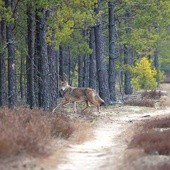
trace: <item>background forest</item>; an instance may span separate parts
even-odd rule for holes
[[[170,4],[169,0],[97,0],[36,0],[32,1],[28,0],[0,0],[0,106],[5,106],[14,107],[21,101],[28,104],[31,108],[40,107],[46,110],[50,110],[56,106],[59,97],[58,88],[59,79],[65,79],[66,76],[71,85],[77,85],[80,87],[90,87],[96,89],[108,105],[116,100],[116,84],[119,84],[121,92],[125,94],[132,94],[133,90],[156,88],[161,80],[163,76],[162,70],[166,73],[170,72]]]

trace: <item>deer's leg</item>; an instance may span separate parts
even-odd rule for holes
[[[73,102],[73,108],[75,114],[77,112],[76,103],[77,102]]]
[[[100,105],[97,105],[97,110],[99,114],[101,112],[100,107]]]
[[[81,110],[83,111],[87,109],[89,106],[90,108],[90,105],[88,101],[89,100],[84,101],[86,102],[86,107],[83,109]]]
[[[63,106],[68,103],[70,102],[66,100],[65,100],[63,101],[62,102],[62,103],[58,105],[58,106],[54,108],[52,112],[56,111],[55,110],[61,106]]]

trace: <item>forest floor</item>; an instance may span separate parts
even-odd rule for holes
[[[149,167],[158,163],[168,161],[170,160],[169,156],[148,155],[144,154],[143,150],[136,149],[128,149],[129,142],[131,141],[138,124],[139,124],[147,119],[152,119],[156,117],[162,117],[170,115],[170,108],[162,109],[158,110],[151,108],[142,107],[126,106],[116,107],[112,106],[112,107],[102,108],[102,112],[99,116],[97,113],[92,115],[80,115],[85,119],[96,121],[97,122],[93,122],[92,130],[87,130],[87,133],[90,133],[88,140],[82,143],[78,144],[68,144],[62,151],[58,151],[58,150],[48,157],[35,159],[36,158],[26,158],[22,157],[16,159],[7,160],[6,162],[9,166],[5,165],[1,167],[1,170],[8,170],[12,169],[23,170],[78,170],[112,170],[141,169],[145,169]],[[71,116],[76,116],[80,117],[79,113]]]
[[[9,169],[14,170],[14,169],[21,170],[81,170],[127,170],[125,169],[133,170],[137,169],[140,170],[144,169],[148,170],[153,169],[153,165],[164,163],[168,163],[170,159],[170,156],[161,155],[155,154],[148,154],[144,153],[143,149],[135,148],[129,148],[129,144],[132,140],[134,135],[138,129],[140,133],[140,125],[147,120],[150,120],[170,116],[170,107],[158,108],[160,109],[146,107],[115,105],[117,106],[102,107],[102,111],[99,115],[96,111],[95,113],[96,108],[92,108],[89,112],[79,113],[71,113],[68,117],[73,118],[82,119],[88,122],[92,125],[84,133],[89,133],[88,138],[83,142],[77,143],[71,142],[64,145],[65,141],[60,141],[60,143],[54,143],[54,150],[53,154],[48,157],[40,158],[26,158],[22,156],[16,159],[10,158],[6,160],[3,160],[3,165],[1,161],[0,169],[5,170]],[[61,145],[62,142],[64,146],[59,150],[55,150],[55,146]],[[160,168],[155,168],[156,170]]]
[[[102,114],[98,116],[98,120],[97,124],[93,128],[93,137],[87,141],[81,144],[75,145],[70,145],[66,151],[66,154],[61,158],[59,163],[56,169],[59,170],[110,170],[137,169],[142,169],[150,166],[150,164],[155,164],[154,159],[149,156],[151,162],[147,161],[147,156],[143,157],[144,154],[142,150],[136,149],[128,149],[129,142],[131,141],[135,131],[137,127],[136,125],[142,121],[149,118],[150,119],[157,117],[165,116],[170,115],[170,107],[165,110],[157,110],[149,108],[141,107],[124,106],[122,107],[110,107],[106,109],[103,109]],[[140,155],[142,155],[143,159],[137,161],[136,157],[141,158]],[[155,159],[156,163],[159,160]],[[170,157],[168,158],[167,161],[169,161]],[[145,165],[142,163],[145,162]],[[132,165],[135,164],[135,167]]]

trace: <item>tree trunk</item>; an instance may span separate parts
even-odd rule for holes
[[[61,77],[58,77],[62,80],[64,80],[64,62],[63,49],[63,45],[60,45],[59,48],[59,76]]]
[[[69,64],[68,69],[68,79],[70,85],[71,83],[71,70],[72,60],[71,59],[70,48],[68,46],[68,66]]]
[[[21,100],[24,100],[24,83],[23,85],[24,81],[24,58],[21,52],[20,66],[20,94]]]
[[[34,84],[35,96],[35,100],[36,104],[38,107],[42,107],[42,96],[41,92],[39,88],[43,89],[42,88],[41,85],[41,81],[40,72],[41,68],[40,51],[40,39],[39,41],[40,37],[39,35],[40,25],[38,15],[38,10],[36,10],[35,16],[36,24],[35,33],[35,37],[34,54]]]
[[[133,90],[131,82],[131,74],[127,69],[125,72],[124,86],[124,90],[125,94],[132,94]],[[124,64],[127,65],[132,65],[132,49],[130,47],[126,47],[126,44],[124,47]]]
[[[132,94],[133,90],[131,82],[131,74],[127,69],[125,72],[124,86],[124,90],[125,94]],[[125,44],[124,47],[124,64],[127,65],[132,65],[133,49],[127,44]],[[132,25],[131,21],[130,17],[131,19],[131,12],[127,11],[125,14],[125,16],[127,19],[126,23],[127,27],[125,30],[128,37],[128,33],[129,35],[131,31],[130,29]]]
[[[8,102],[7,97],[7,91],[6,74],[6,66],[5,62],[6,52],[5,48],[6,44],[6,26],[5,21],[3,18],[0,23],[0,40],[1,38],[0,47],[0,106],[4,106],[7,105]]]
[[[83,87],[83,78],[84,72],[83,74],[84,70],[83,68],[84,66],[84,62],[83,64],[84,59],[83,61],[83,55],[80,55],[78,58],[78,87]]]
[[[94,32],[94,28],[91,28],[90,33],[90,37],[89,46],[93,51],[91,55],[90,53],[89,64],[89,87],[93,89],[96,89],[96,63],[95,48],[95,41]]]
[[[84,73],[83,80],[83,87],[89,87],[89,56],[85,55],[84,56],[84,69],[83,67],[84,72],[83,75]]]
[[[95,27],[95,36],[96,54],[96,60],[97,72],[99,84],[99,93],[101,97],[105,102],[106,104],[110,104],[110,97],[109,90],[108,79],[108,75],[105,61],[104,60],[104,40],[102,30],[102,17],[101,15],[96,26]],[[98,0],[98,8],[96,10],[97,15],[101,10],[101,5],[102,1],[100,0]]]
[[[41,19],[42,15],[44,17],[41,10],[40,9],[36,9],[35,19],[36,21],[36,31],[35,46],[34,59],[35,71],[34,75],[35,73],[34,81],[35,79],[34,85],[35,83],[35,96],[36,102],[38,107],[43,107],[43,88],[42,71],[42,61],[41,54],[42,56],[41,52],[42,48],[41,39],[42,37],[40,35],[40,30],[42,31],[41,25],[42,23]],[[41,13],[41,18],[40,16]]]
[[[48,110],[50,106],[50,90],[49,83],[50,85],[49,70],[49,65],[47,53],[46,33],[46,26],[47,28],[46,21],[46,10],[42,8],[38,10],[41,14],[41,17],[39,14],[38,17],[39,27],[40,27],[39,32],[39,42],[40,46],[39,50],[41,66],[40,72],[40,76],[41,80],[40,79],[41,85],[40,85],[42,88],[39,87],[39,90],[41,90],[42,98],[42,105],[44,109],[44,110]]]
[[[158,85],[159,87],[160,79],[159,74],[160,70],[159,65],[159,57],[158,52],[159,54],[158,49],[156,49],[154,53],[154,66],[157,72],[156,81],[157,79]]]
[[[36,106],[35,96],[34,83],[34,35],[35,37],[34,30],[34,13],[32,9],[32,4],[30,3],[27,7],[27,21],[28,33],[27,37],[28,43],[28,49],[27,62],[28,60],[27,67],[27,88],[28,102],[30,106],[31,109]]]
[[[110,100],[113,101],[111,102],[116,101],[116,92],[115,88],[116,84],[116,70],[115,66],[116,54],[116,49],[115,45],[116,39],[116,33],[115,22],[115,18],[114,13],[115,15],[114,6],[114,5],[112,1],[110,1],[108,2],[109,18],[109,84],[110,96]]]
[[[9,107],[12,108],[16,106],[17,102],[17,90],[16,73],[16,67],[15,50],[14,41],[13,24],[11,20],[6,26],[6,38],[7,42],[8,56],[8,93]],[[10,0],[5,0],[6,8],[7,8],[11,9],[12,5],[12,1]]]
[[[50,43],[47,47],[48,56],[49,64],[50,80],[50,109],[52,109],[57,105],[58,91],[58,80],[56,65],[57,67],[57,57],[55,47],[55,45],[53,41],[54,41],[54,36],[55,34],[53,30],[51,29],[52,34],[51,45]]]

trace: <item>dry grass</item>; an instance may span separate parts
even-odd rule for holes
[[[54,138],[59,140],[63,139],[67,140],[74,137],[75,133],[78,141],[84,140],[84,134],[82,137],[81,132],[84,130],[82,126],[84,122],[82,121],[71,119],[61,114],[52,114],[52,113],[39,110],[20,109],[16,110],[10,110],[6,108],[2,108],[0,111],[0,158],[4,158],[6,157],[18,155],[24,153],[36,156],[46,155],[50,154],[52,150],[49,149],[51,142]],[[85,126],[86,131],[87,133],[87,126]],[[77,134],[78,130],[79,134]],[[85,134],[85,132],[82,133]]]
[[[149,99],[134,99],[127,101],[126,104],[132,106],[141,106],[150,107],[154,107],[155,103],[153,100]]]
[[[162,165],[159,165],[156,167],[151,170],[169,170],[170,168],[170,163],[166,163]]]
[[[134,135],[133,139],[129,145],[130,148],[140,148],[144,149],[144,152],[148,154],[154,154],[165,155],[169,155],[170,153],[170,128],[169,130],[170,124],[170,117],[166,117],[166,118],[150,120],[143,124],[142,126],[143,130],[142,133],[138,133]]]
[[[160,99],[160,97],[164,95],[164,92],[160,90],[146,90],[141,93],[141,97],[147,99]]]
[[[137,106],[154,107],[158,107],[163,108],[167,106],[170,106],[170,98],[169,100],[167,91],[157,90],[146,90],[129,97],[125,102],[125,104],[132,106]]]
[[[145,152],[145,153],[150,154],[168,155],[170,154],[170,130],[166,130],[168,131],[162,132],[151,131],[144,133],[143,133],[134,137],[134,138],[131,142],[129,147],[136,147],[143,148]]]
[[[169,117],[165,117],[160,119],[159,118],[152,120],[148,120],[145,125],[146,130],[147,129],[158,128],[170,128],[170,118]]]
[[[146,120],[143,122],[136,124],[135,133],[131,141],[128,146],[129,150],[137,150],[141,151],[134,156],[133,152],[132,154],[132,161],[128,156],[127,161],[133,162],[134,168],[136,169],[157,170],[163,170],[170,169],[169,159],[170,151],[170,117],[163,117],[165,118],[161,118]]]

